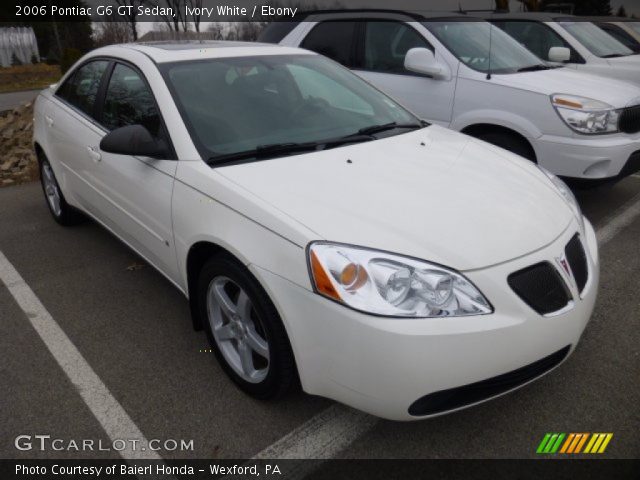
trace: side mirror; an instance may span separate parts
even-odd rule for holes
[[[563,47],[551,47],[548,54],[549,61],[560,63],[568,62],[571,57],[571,52],[569,48]]]
[[[136,124],[118,128],[112,131],[103,137],[100,143],[100,149],[105,152],[124,155],[149,157],[156,158],[162,158],[166,157],[166,146],[161,140],[155,139],[147,129],[143,125]]]
[[[411,48],[405,56],[404,65],[406,69],[413,72],[430,76],[435,79],[450,79],[450,74],[448,66],[440,62],[436,59],[434,54],[431,50],[424,48]]]

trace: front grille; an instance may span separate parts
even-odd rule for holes
[[[635,106],[624,109],[621,113],[619,120],[619,128],[621,132],[631,134],[635,133],[640,132],[640,106]]]
[[[568,243],[565,249],[565,254],[580,294],[586,285],[588,278],[588,264],[584,248],[577,233]]]
[[[540,314],[543,315],[558,311],[565,307],[569,303],[570,299],[566,286],[557,270],[548,262],[542,262],[513,273],[507,279],[510,286],[519,297],[533,309]]]
[[[463,386],[431,393],[416,400],[408,409],[408,413],[413,416],[431,415],[473,404],[490,398],[506,392],[522,385],[540,376],[562,362],[570,351],[570,344],[562,349],[548,356],[528,365],[498,376]]]

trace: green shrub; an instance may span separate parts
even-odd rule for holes
[[[11,61],[11,65],[14,66],[19,66],[23,64],[21,60],[19,59],[15,53],[13,53],[12,56]]]

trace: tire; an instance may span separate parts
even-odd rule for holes
[[[40,169],[40,181],[48,208],[55,221],[61,225],[66,226],[71,226],[82,222],[86,219],[79,211],[69,205],[66,201],[49,162],[46,158],[41,155],[39,163]]]
[[[280,398],[298,384],[298,377],[292,350],[284,327],[275,307],[259,283],[243,265],[229,255],[221,254],[210,258],[200,272],[197,287],[197,302],[200,319],[206,330],[209,341],[223,370],[239,388],[251,396],[263,400]]]
[[[509,151],[537,164],[535,154],[530,144],[525,140],[514,135],[500,132],[486,132],[473,135],[477,138]]]

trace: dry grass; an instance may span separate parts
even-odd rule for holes
[[[37,159],[32,145],[33,125],[33,104],[30,103],[0,115],[0,187],[21,184],[39,179]]]
[[[23,90],[36,89],[40,89],[57,82],[61,76],[60,67],[57,65],[49,65],[42,63],[38,64],[33,64],[0,68],[0,93]]]

